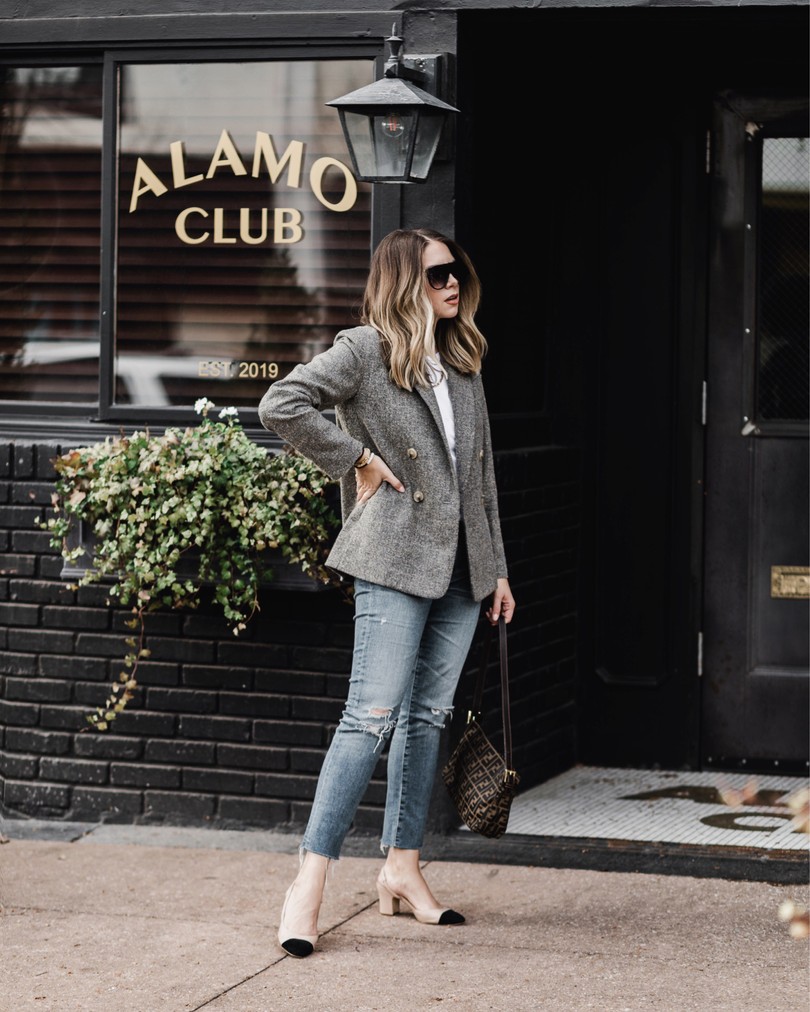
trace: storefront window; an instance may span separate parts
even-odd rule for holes
[[[100,214],[101,198],[102,77],[100,66],[0,67],[0,401],[98,402]]]
[[[36,405],[89,406],[98,417],[138,421],[163,408],[188,407],[204,395],[219,405],[254,408],[271,381],[331,345],[337,330],[356,323],[370,255],[371,187],[355,181],[336,112],[324,103],[373,80],[371,60],[351,59],[120,62],[110,55],[107,75],[101,61],[83,66],[0,67],[0,403]]]
[[[119,405],[187,405],[206,395],[218,405],[255,406],[271,381],[330,345],[338,329],[356,322],[370,250],[370,186],[355,182],[336,114],[324,102],[372,80],[369,61],[312,61],[135,64],[120,67],[120,88],[114,402]]]

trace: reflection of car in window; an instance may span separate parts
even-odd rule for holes
[[[165,380],[187,379],[199,385],[199,356],[139,355],[124,355],[116,357],[116,374],[119,385],[124,388],[117,399],[126,403],[155,406],[165,406],[173,403],[166,388]],[[50,342],[28,342],[15,359],[15,364],[23,368],[38,367],[38,372],[53,372],[55,367],[83,360],[98,359],[99,353],[98,341],[66,341]],[[190,385],[187,400],[190,404],[196,395],[196,386]]]

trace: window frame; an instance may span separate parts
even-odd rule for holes
[[[784,104],[787,108],[774,99],[770,107],[750,121],[756,126],[756,132],[746,134],[743,207],[744,219],[744,241],[743,316],[744,314],[742,397],[746,418],[754,427],[750,434],[755,437],[784,437],[807,438],[810,421],[798,420],[764,419],[759,414],[758,382],[759,376],[760,307],[759,302],[760,256],[759,250],[762,177],[762,152],[764,139],[808,137],[808,126],[805,116],[796,114],[790,102]]]
[[[122,65],[160,63],[266,62],[304,60],[370,60],[375,80],[381,76],[384,62],[384,31],[364,39],[322,38],[315,44],[281,38],[248,44],[203,43],[189,46],[172,43],[99,47],[94,53],[67,48],[50,47],[48,52],[0,51],[0,66],[35,66],[102,65],[102,124],[99,291],[99,370],[96,402],[72,403],[53,401],[0,401],[0,429],[12,438],[20,434],[31,436],[33,422],[38,438],[60,438],[92,429],[93,436],[120,432],[122,428],[192,423],[198,419],[191,406],[170,405],[158,406],[115,404],[116,268],[117,259],[119,80]],[[400,225],[402,206],[402,187],[372,186],[369,258],[380,237]],[[262,433],[257,406],[255,410],[239,408],[243,427]],[[68,431],[63,423],[69,420],[74,423]],[[390,15],[384,17],[390,31]]]

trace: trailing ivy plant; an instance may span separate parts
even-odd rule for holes
[[[184,429],[168,428],[159,436],[142,430],[67,452],[53,461],[57,476],[52,516],[39,522],[66,561],[75,562],[86,550],[69,544],[68,535],[73,526],[83,522],[93,544],[92,563],[75,586],[108,581],[110,600],[132,609],[124,666],[105,703],[86,717],[97,730],[104,731],[133,697],[139,662],[150,654],[144,646],[146,613],[162,608],[196,608],[207,586],[235,635],[242,631],[259,608],[258,594],[262,581],[272,575],[269,549],[276,549],[315,581],[337,582],[323,564],[339,522],[327,494],[331,480],[312,463],[289,448],[273,455],[253,442],[242,429],[236,408],[226,406],[215,421],[208,414],[215,404],[203,397],[194,406],[201,419],[198,425]]]

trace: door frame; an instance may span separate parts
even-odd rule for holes
[[[706,408],[705,469],[707,488],[704,529],[701,733],[701,767],[707,769],[744,769],[756,773],[806,771],[806,760],[791,761],[784,755],[741,754],[734,742],[741,711],[729,704],[734,701],[733,672],[743,656],[746,671],[752,670],[749,637],[739,643],[740,610],[746,630],[750,626],[752,611],[753,544],[749,527],[754,517],[754,442],[759,434],[754,383],[757,319],[756,305],[758,173],[752,170],[753,149],[743,151],[765,124],[767,132],[797,120],[806,127],[807,97],[738,93],[728,90],[716,94],[713,106],[709,256],[707,265]],[[749,476],[736,511],[727,499],[718,504],[711,498],[714,484],[732,469]],[[762,431],[785,437],[808,435],[804,423],[762,423]],[[728,411],[728,402],[738,397],[741,410],[738,418]],[[734,521],[745,510],[746,529]],[[737,373],[732,364],[740,362]]]

